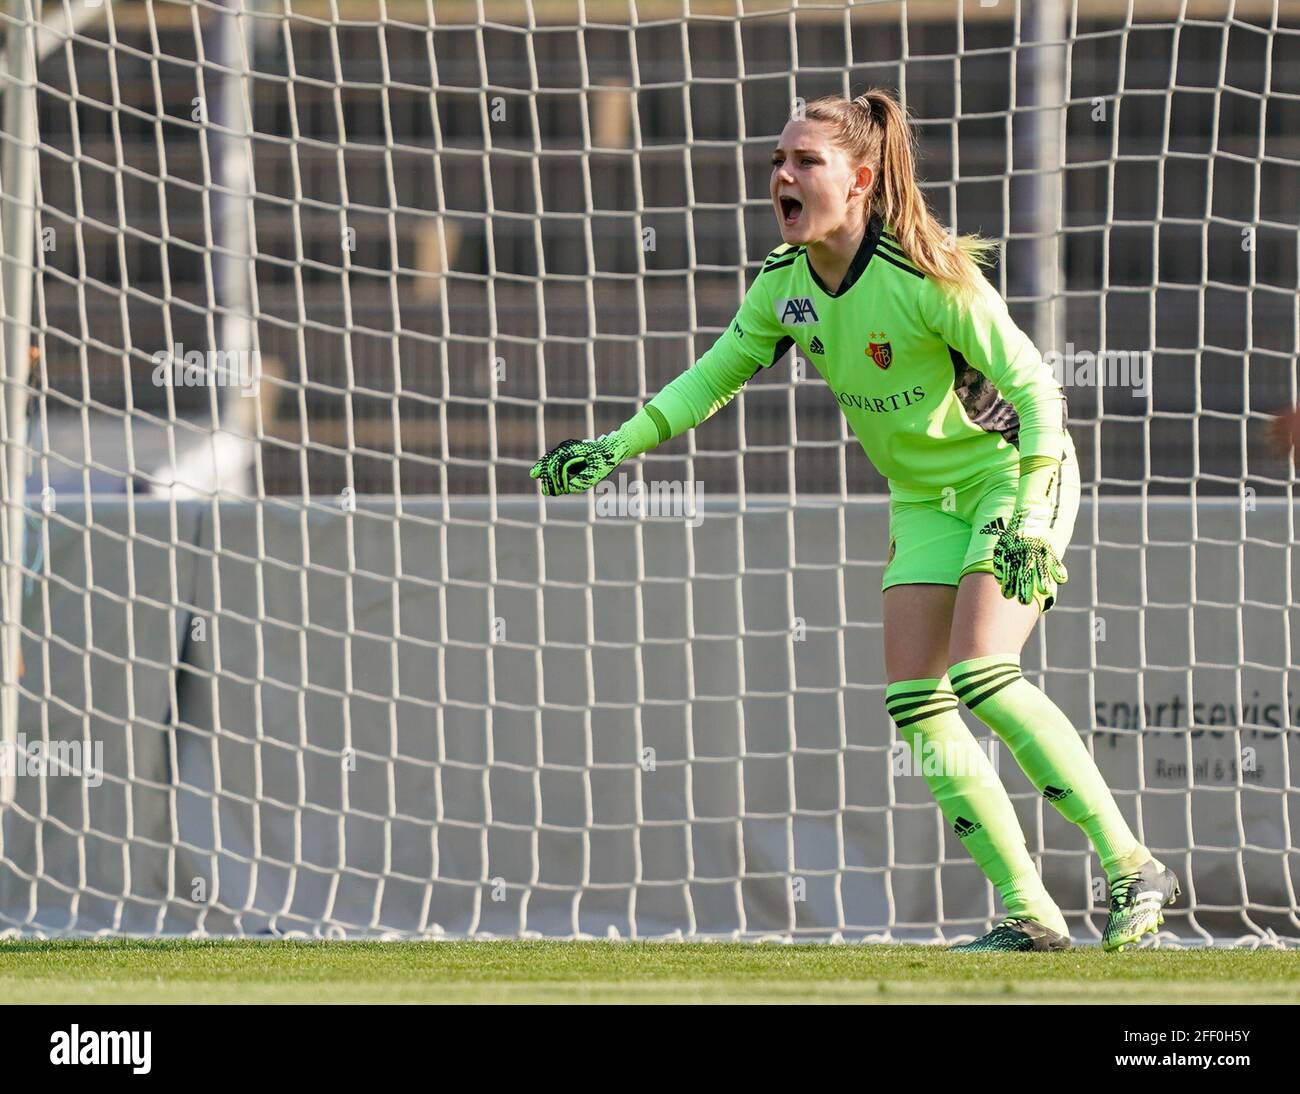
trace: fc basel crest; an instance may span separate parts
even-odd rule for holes
[[[892,348],[889,341],[877,342],[869,342],[867,351],[876,365],[883,370],[889,368],[892,362]]]

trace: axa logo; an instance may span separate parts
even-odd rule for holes
[[[781,299],[775,301],[775,308],[781,324],[785,326],[804,325],[820,321],[812,301],[809,297]]]

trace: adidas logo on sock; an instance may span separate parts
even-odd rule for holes
[[[1043,789],[1042,793],[1049,801],[1058,802],[1063,800],[1073,794],[1074,791],[1070,788],[1063,789],[1049,784]]]
[[[980,531],[981,534],[996,535],[1006,530],[1006,523],[1003,517],[999,517],[983,526]]]
[[[964,817],[959,816],[954,823],[953,827],[955,832],[960,838],[964,838],[982,829],[982,823],[971,821]]]
[[[823,344],[818,337],[814,336],[809,345],[809,350],[811,354],[824,355],[825,351]]]

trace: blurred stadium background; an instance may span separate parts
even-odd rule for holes
[[[929,201],[946,221],[1005,241],[1006,262],[991,273],[1022,324],[1049,345],[1153,351],[1151,399],[1071,391],[1071,419],[1087,483],[1115,492],[1237,492],[1245,479],[1268,491],[1286,479],[1244,423],[1291,400],[1300,183],[1300,11],[1293,3],[1170,3],[801,5],[719,2],[484,3],[440,2],[339,5],[244,6],[254,276],[228,291],[256,297],[255,335],[272,379],[261,431],[237,420],[226,427],[254,435],[261,454],[258,488],[270,494],[529,492],[522,470],[551,438],[609,428],[701,354],[733,314],[749,278],[777,238],[767,199],[768,154],[795,97],[895,87],[916,119]],[[50,461],[53,485],[77,489],[88,462],[94,490],[121,491],[155,468],[125,462],[124,426],[147,446],[169,404],[207,430],[208,392],[163,390],[147,382],[155,352],[174,343],[206,351],[221,337],[222,263],[206,242],[239,207],[214,195],[227,145],[242,142],[192,121],[195,100],[223,89],[221,5],[116,2],[41,61],[39,215],[58,243],[40,258],[41,346],[52,450],[67,454],[90,418],[95,458]],[[738,461],[735,416],[663,451],[698,454],[694,471],[721,490],[776,492],[878,491],[883,485],[848,443],[836,406],[816,384],[790,391],[780,368],[749,387],[746,456]],[[793,462],[786,458],[791,400],[799,441]],[[340,250],[345,229],[355,230],[355,251]],[[1061,157],[1043,176],[1042,148]],[[1057,186],[1059,212],[1039,199]],[[493,389],[497,357],[509,378]]]

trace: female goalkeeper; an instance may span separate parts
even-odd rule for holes
[[[749,378],[797,345],[822,374],[871,462],[890,483],[890,547],[882,584],[888,712],[909,742],[946,820],[1000,894],[1008,913],[988,934],[959,948],[967,950],[1058,950],[1070,946],[1067,924],[1036,870],[1007,793],[958,713],[959,700],[999,736],[1037,789],[1090,839],[1110,882],[1110,912],[1102,945],[1116,951],[1155,930],[1179,892],[1177,879],[1134,837],[1075,728],[1055,704],[1020,673],[1020,652],[1039,615],[1053,606],[1081,493],[1061,386],[976,265],[990,245],[973,237],[954,239],[930,213],[915,180],[910,123],[891,94],[874,89],[853,100],[819,98],[786,125],[772,157],[771,200],[784,244],[768,255],[733,321],[711,349],[614,432],[589,441],[568,440],[548,452],[530,471],[548,495],[586,491],[626,460],[699,425],[732,398]]]

